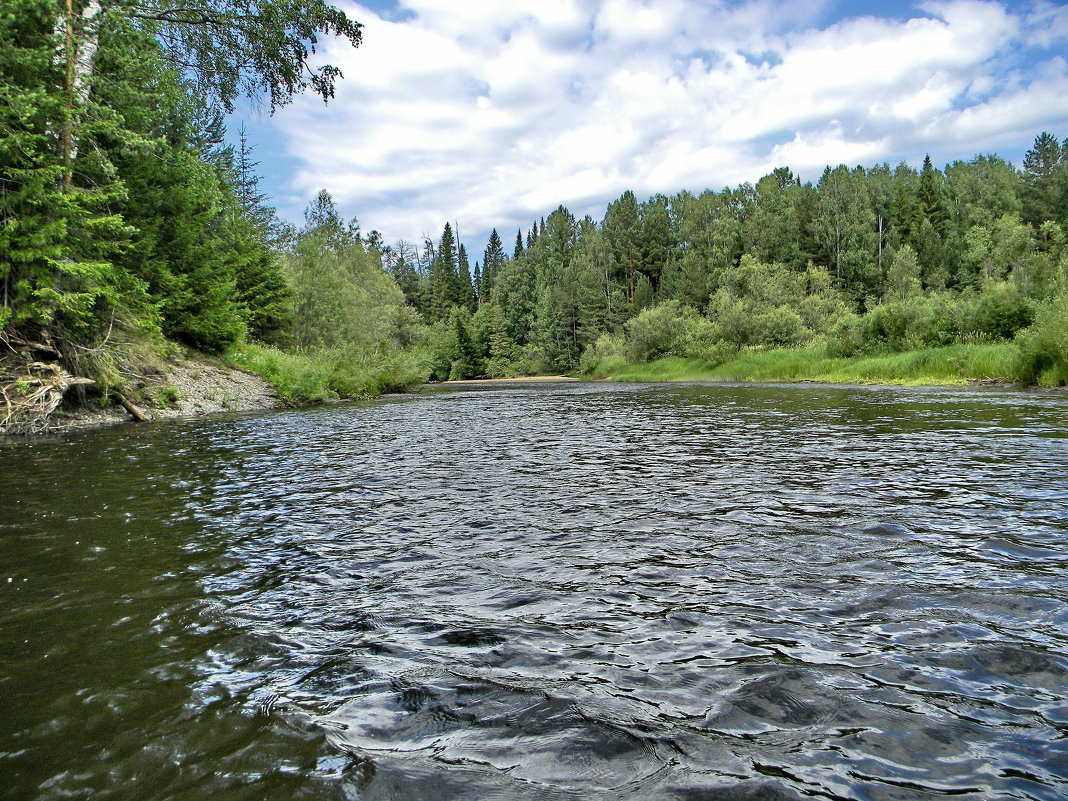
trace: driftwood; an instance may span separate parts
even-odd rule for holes
[[[112,395],[121,406],[138,422],[146,422],[150,419],[120,392],[113,390]]]
[[[72,387],[94,384],[92,379],[73,376],[57,364],[35,361],[22,364],[0,376],[0,401],[3,405],[0,411],[0,430],[29,433],[43,430],[48,427],[48,418],[62,404],[65,393]],[[47,351],[47,347],[32,343],[33,349]]]
[[[90,349],[65,341],[58,348],[46,330],[31,339],[23,332],[0,330],[0,433],[35,433],[45,431],[53,427],[51,417],[63,402],[65,394],[72,388],[77,388],[84,404],[84,387],[97,383],[92,379],[74,375],[63,367],[80,364],[80,359],[64,359],[64,354],[70,356],[73,349],[92,353],[102,348]],[[138,422],[150,420],[148,416],[136,406],[118,389],[109,389],[109,394]],[[112,334],[110,328],[104,344]]]

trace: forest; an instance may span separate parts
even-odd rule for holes
[[[1055,386],[1068,383],[1068,141],[1040,133],[1019,168],[991,153],[937,167],[929,155],[921,165],[827,166],[816,183],[804,182],[786,166],[738,187],[639,198],[628,190],[607,206],[601,219],[579,218],[562,205],[521,231],[492,232],[485,246],[470,252],[447,222],[439,239],[394,242],[343,217],[325,189],[308,207],[301,227],[281,222],[261,188],[253,147],[242,133],[229,145],[223,121],[241,95],[263,98],[272,111],[303,90],[331,98],[337,69],[308,67],[318,35],[338,35],[358,46],[362,27],[320,0],[240,6],[219,1],[176,10],[152,2],[66,3],[6,0],[0,22],[0,329],[6,398],[75,386],[82,402],[108,403],[132,393],[138,375],[166,369],[166,358],[184,349],[217,356],[260,373],[291,401],[355,397],[437,380],[568,372],[595,377],[637,375],[791,379],[808,377],[994,379]],[[851,373],[840,366],[902,355],[923,354],[886,372]],[[756,372],[715,372],[742,363],[764,365]]]
[[[992,154],[936,168],[928,155],[919,170],[906,164],[826,168],[817,183],[804,183],[785,167],[739,187],[639,199],[629,190],[607,206],[602,220],[578,219],[563,206],[519,233],[508,251],[495,230],[475,266],[447,223],[439,241],[376,247],[408,301],[437,332],[429,369],[438,378],[580,370],[587,374],[673,356],[696,361],[699,373],[753,351],[802,350],[810,359],[851,358],[956,346],[981,346],[963,354],[984,357],[987,377],[1053,384],[1065,383],[1068,258],[1068,143],[1042,132],[1026,154],[1022,170]]]

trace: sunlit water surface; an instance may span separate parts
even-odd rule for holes
[[[457,389],[309,411],[114,429],[0,445],[0,795],[12,799],[873,799],[1062,799],[1068,794],[1068,399],[1064,394],[985,390],[754,386],[568,385]]]

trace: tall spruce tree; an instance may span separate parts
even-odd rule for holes
[[[1068,178],[1068,139],[1062,146],[1052,134],[1045,131],[1036,137],[1032,148],[1024,156],[1023,195],[1025,220],[1037,227],[1047,220],[1062,222],[1068,221],[1068,209],[1064,208]]]
[[[495,227],[491,233],[483,255],[482,266],[482,288],[480,294],[480,300],[484,302],[490,298],[494,281],[505,261],[505,255],[500,237]]]
[[[442,320],[447,319],[453,306],[461,305],[461,291],[458,273],[456,246],[452,227],[449,223],[445,223],[441,239],[434,251],[434,256],[430,265],[428,310],[431,320]]]
[[[473,312],[477,309],[477,295],[465,246],[461,243],[458,250],[457,265],[457,275],[455,305],[461,306]]]

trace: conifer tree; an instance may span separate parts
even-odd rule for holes
[[[101,147],[75,149],[63,146],[77,138],[116,136],[118,119],[93,98],[85,98],[63,75],[63,66],[53,58],[63,41],[57,41],[54,5],[38,0],[15,0],[13,7],[0,14],[0,190],[0,211],[5,221],[0,228],[0,330],[10,323],[54,328],[73,339],[89,341],[100,328],[105,329],[118,306],[144,303],[144,285],[117,270],[112,260],[131,232],[113,209],[125,198],[125,189]],[[57,131],[62,145],[56,147]]]
[[[490,298],[494,281],[505,261],[505,255],[500,237],[495,228],[491,232],[488,243],[484,252],[482,264],[482,287],[480,293],[480,301],[485,302]]]
[[[938,170],[934,169],[929,155],[926,155],[921,170],[917,196],[918,211],[922,218],[928,220],[939,234],[943,231],[948,218],[941,191],[942,175]]]
[[[462,306],[473,312],[477,307],[477,295],[471,273],[468,257],[465,246],[461,243],[458,250],[456,295],[454,301],[455,305]]]
[[[1068,221],[1068,210],[1063,205],[1066,198],[1064,185],[1068,168],[1068,139],[1062,146],[1052,134],[1044,132],[1036,137],[1033,147],[1026,152],[1023,163],[1024,169],[1023,195],[1025,220],[1037,227],[1047,220],[1062,222]]]
[[[603,223],[605,239],[615,264],[615,271],[624,282],[628,299],[633,297],[641,264],[641,231],[637,201],[632,191],[627,190],[620,198],[609,205]]]
[[[480,371],[476,349],[469,333],[470,314],[464,307],[456,306],[451,313],[452,332],[455,339],[457,356],[452,363],[449,378],[453,380],[464,380],[476,377]]]
[[[445,222],[442,236],[430,265],[428,310],[431,320],[443,320],[448,318],[452,307],[461,304],[456,250],[455,241],[451,225]]]

